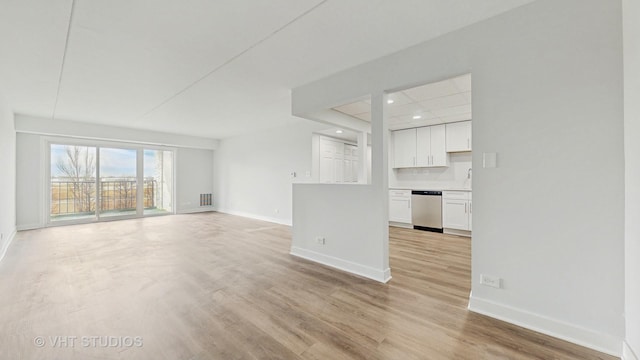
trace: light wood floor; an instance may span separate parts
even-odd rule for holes
[[[466,238],[392,228],[390,242],[392,278],[390,284],[381,284],[289,256],[290,231],[288,227],[218,213],[205,213],[52,228],[19,233],[0,264],[0,359],[403,359],[614,359],[608,356],[467,311],[466,307],[470,286],[470,241]],[[122,346],[141,336],[142,346]],[[77,337],[74,342],[60,343],[60,337]]]

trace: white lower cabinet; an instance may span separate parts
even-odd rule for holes
[[[469,221],[468,230],[471,231],[472,231],[472,204],[471,195],[470,193],[469,204]]]
[[[464,200],[459,200],[443,199],[443,227],[446,228],[462,230],[468,230],[469,221],[468,212],[468,201]]]
[[[411,224],[412,220],[411,215],[411,190],[389,190],[389,221],[392,222]]]
[[[472,212],[471,193],[463,191],[443,191],[443,227],[445,228],[459,230],[471,231],[471,216]]]

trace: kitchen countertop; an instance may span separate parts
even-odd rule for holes
[[[453,187],[449,188],[442,188],[438,187],[428,188],[418,188],[394,187],[390,187],[389,190],[405,190],[426,191],[461,191],[472,192],[472,189],[468,188],[457,188]]]

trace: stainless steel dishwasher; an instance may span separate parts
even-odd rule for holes
[[[442,217],[442,191],[412,191],[411,201],[412,213],[412,222],[414,229],[443,233]]]

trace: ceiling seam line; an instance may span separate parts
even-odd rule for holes
[[[52,116],[52,120],[55,120],[61,87],[62,79],[66,62],[66,59],[69,42],[72,23],[74,15],[76,0],[72,0],[70,13],[65,42],[64,50],[62,58],[62,62],[59,75],[58,83]]]
[[[329,0],[324,0],[297,16],[296,17],[248,47],[230,58],[204,75],[188,85],[153,108],[137,118],[139,120],[154,112],[202,81],[237,59],[248,52],[271,38],[275,35],[315,10]]]

